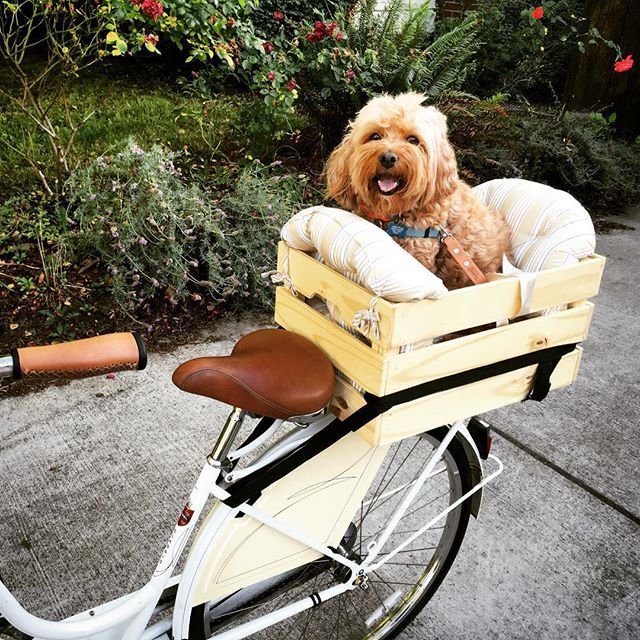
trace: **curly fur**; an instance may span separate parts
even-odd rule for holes
[[[326,170],[328,196],[341,206],[367,218],[382,220],[382,224],[394,219],[416,228],[444,226],[462,245],[485,274],[500,271],[503,254],[509,253],[510,235],[506,222],[499,212],[487,207],[475,197],[470,187],[459,179],[454,151],[448,140],[445,116],[434,107],[422,107],[425,97],[415,92],[395,96],[376,97],[363,107],[349,127],[343,140],[329,157]],[[450,290],[471,284],[467,277],[440,242],[434,239],[395,239],[422,263],[441,278]],[[392,154],[395,158],[393,166],[384,161],[383,154]],[[383,190],[382,185],[397,184],[396,188]]]

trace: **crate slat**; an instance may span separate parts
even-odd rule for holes
[[[290,249],[284,242],[280,242],[278,250],[278,271],[285,271],[284,262],[286,254],[288,258],[288,266],[286,270],[291,276],[294,282],[296,291],[308,298],[312,298],[316,295],[330,301],[337,307],[345,321],[351,323],[356,312],[363,309],[368,309],[374,294],[301,251]],[[391,336],[392,321],[394,313],[393,304],[381,299],[376,302],[376,309],[381,317],[379,326],[381,336]],[[380,343],[384,345],[390,344],[386,338],[381,338]]]
[[[586,303],[551,315],[532,318],[496,328],[461,337],[402,354],[387,355],[387,378],[384,385],[385,393],[391,393],[424,382],[495,362],[496,358],[505,359],[555,346],[580,342],[586,338],[593,313],[594,304]]]
[[[393,321],[391,345],[408,344],[477,326],[515,317],[520,307],[520,284],[517,278],[496,273],[488,283],[451,291],[439,300],[426,300],[410,303],[398,303],[393,305],[395,313]],[[542,271],[538,275],[533,294],[531,312],[537,312],[549,308],[581,301],[597,295],[599,288],[605,261],[603,257],[596,255],[584,259],[573,265]]]
[[[307,337],[324,351],[338,370],[371,393],[381,396],[424,382],[481,366],[503,359],[558,345],[582,341],[586,337],[594,307],[590,302],[552,315],[533,318],[400,354],[380,354],[281,287],[276,292],[276,322],[281,326]]]

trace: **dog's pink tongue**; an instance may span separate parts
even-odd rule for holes
[[[382,192],[388,192],[394,190],[398,185],[398,181],[391,178],[378,178],[378,186]]]

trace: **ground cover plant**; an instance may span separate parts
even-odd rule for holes
[[[20,0],[0,8],[0,57],[10,64],[0,65],[0,348],[46,338],[57,340],[120,328],[141,328],[151,336],[176,336],[229,310],[267,309],[274,295],[260,274],[274,268],[279,227],[302,205],[322,201],[322,165],[349,119],[370,96],[383,92],[420,91],[446,112],[462,175],[471,184],[498,177],[525,177],[571,191],[593,211],[640,199],[640,143],[618,136],[615,112],[571,113],[564,108],[563,87],[573,59],[590,46],[608,58],[615,77],[638,72],[631,54],[588,23],[581,0],[547,0],[536,6],[524,1],[478,0],[467,14],[445,19],[427,2],[414,9],[394,0],[381,9],[375,0],[308,2],[301,0],[228,2],[209,0],[100,0],[95,6],[63,0],[48,2]]]

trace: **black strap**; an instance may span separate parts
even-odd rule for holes
[[[376,417],[394,406],[415,400],[436,393],[449,390],[533,365],[538,364],[533,390],[526,399],[542,400],[548,392],[550,387],[549,377],[562,357],[575,349],[576,344],[569,344],[552,347],[518,356],[433,380],[381,397],[366,393],[364,399],[378,410]]]
[[[549,393],[551,386],[550,378],[561,358],[561,355],[548,361],[540,362],[537,368],[533,384],[531,389],[524,401],[529,400],[542,401]]]
[[[576,344],[567,344],[549,348],[515,357],[427,382],[381,397],[368,393],[364,396],[366,404],[342,421],[337,419],[288,454],[245,477],[240,479],[228,488],[230,497],[222,501],[229,506],[235,507],[260,495],[262,490],[274,483],[305,462],[328,448],[350,432],[356,431],[392,407],[436,393],[459,387],[536,364],[538,368],[532,389],[526,399],[542,400],[550,388],[549,378],[561,358],[575,349]]]

